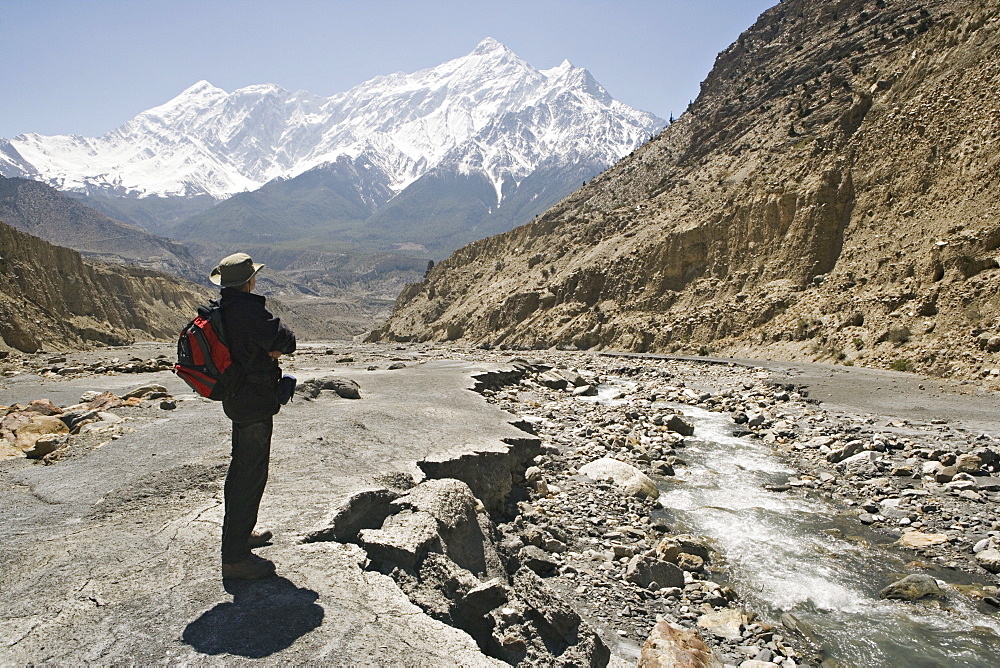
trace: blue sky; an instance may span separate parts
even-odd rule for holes
[[[486,36],[494,37],[538,69],[553,67],[566,59],[589,70],[614,97],[634,107],[666,117],[680,114],[697,93],[716,56],[776,0],[324,0],[0,0],[0,43],[6,56],[0,76],[0,138],[23,133],[101,135],[148,108],[162,104],[201,78],[228,91],[251,84],[268,83],[325,96],[344,91],[375,76],[401,71],[412,72],[467,54]]]

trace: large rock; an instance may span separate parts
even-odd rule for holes
[[[83,408],[81,409],[69,410],[61,414],[59,417],[67,426],[71,430],[90,422],[100,419],[98,415],[101,411],[94,409]]]
[[[151,383],[139,387],[123,395],[122,399],[139,398],[145,398],[152,399],[165,397],[171,395],[165,386],[159,384]]]
[[[398,492],[382,488],[371,490],[364,490],[353,495],[347,501],[335,514],[329,527],[312,533],[306,536],[305,542],[315,542],[333,540],[340,542],[356,542],[360,531],[364,529],[377,529],[381,527],[385,519],[397,510],[390,503],[400,496]]]
[[[359,541],[373,561],[391,565],[397,565],[410,570],[414,570],[430,550],[441,552],[440,536],[437,531],[437,520],[427,512],[417,512],[405,511],[387,518],[380,529],[364,529],[359,532]]]
[[[57,415],[61,413],[62,409],[55,405],[48,399],[37,399],[32,401],[25,407],[24,411],[41,415]]]
[[[120,397],[109,391],[107,391],[100,394],[88,403],[88,408],[98,410],[108,410],[126,405],[126,401]]]
[[[502,572],[501,561],[493,546],[493,540],[487,540],[485,533],[491,533],[492,528],[485,514],[480,518],[479,503],[467,484],[458,480],[446,478],[428,481],[417,486],[390,503],[394,508],[426,513],[435,519],[437,532],[441,539],[444,552],[459,566],[477,574]]]
[[[30,459],[40,459],[60,448],[66,441],[68,437],[64,434],[58,435],[53,434],[42,436],[35,442],[33,446],[24,452],[25,456]]]
[[[963,453],[957,457],[955,464],[957,471],[961,473],[965,473],[974,474],[979,472],[982,467],[983,463],[982,459],[978,455],[971,453]]]
[[[306,380],[298,384],[295,393],[307,399],[314,399],[324,390],[331,390],[341,397],[351,399],[360,399],[360,386],[353,380],[329,376]]]
[[[681,555],[686,554],[696,556],[706,562],[710,561],[710,553],[707,547],[694,541],[689,535],[681,535],[666,537],[659,542],[656,547],[656,552],[660,559],[673,563],[677,563],[681,559]]]
[[[15,446],[25,452],[32,449],[37,441],[44,436],[55,434],[64,434],[70,431],[64,422],[57,417],[48,415],[41,415],[34,418],[18,427],[15,433]]]
[[[37,414],[27,412],[20,410],[15,410],[0,417],[0,438],[5,439],[12,443],[17,439],[15,433],[19,427],[31,421]]]
[[[881,590],[879,596],[883,599],[893,599],[913,601],[926,597],[943,597],[943,593],[934,578],[928,575],[920,574],[911,574]]]
[[[838,463],[852,456],[861,452],[864,448],[863,442],[859,440],[853,440],[844,445],[840,448],[832,451],[827,455],[827,460],[833,463]]]
[[[995,574],[1000,573],[1000,550],[993,548],[988,548],[976,554],[975,559],[978,564],[988,571]]]
[[[912,548],[924,548],[939,545],[950,541],[949,537],[944,534],[929,534],[917,531],[905,531],[898,541],[901,546]]]
[[[689,421],[679,415],[671,415],[666,421],[664,426],[671,431],[679,434],[683,436],[690,436],[694,434],[694,425]]]
[[[428,479],[454,478],[467,484],[474,494],[490,512],[502,511],[507,497],[512,487],[512,475],[515,470],[523,469],[527,462],[539,454],[541,449],[541,440],[526,434],[524,438],[505,438],[506,450],[466,453],[459,456],[442,459],[427,459],[418,461],[417,465]]]
[[[698,618],[697,625],[709,631],[718,636],[734,640],[742,638],[742,630],[748,622],[747,615],[741,610],[734,608],[726,608],[721,610],[705,614]]]
[[[613,482],[625,492],[630,495],[652,499],[658,498],[659,492],[655,482],[635,467],[625,462],[609,458],[601,458],[583,466],[579,469],[579,473],[595,480],[603,480]]]
[[[512,585],[515,594],[531,608],[529,618],[534,617],[538,631],[543,634],[543,640],[546,647],[566,647],[559,655],[559,666],[606,666],[610,658],[610,651],[595,631],[531,570],[522,567],[514,575]]]
[[[641,587],[648,588],[652,583],[656,583],[659,588],[684,587],[684,576],[682,570],[675,564],[646,555],[634,555],[627,565],[625,577],[628,581]]]
[[[722,668],[723,664],[717,659],[699,634],[695,631],[674,626],[664,620],[656,624],[642,647],[637,668]]]
[[[556,559],[537,546],[529,545],[522,548],[518,554],[518,559],[521,564],[530,569],[539,575],[544,576],[551,574],[557,569],[559,564]]]
[[[25,456],[24,452],[18,448],[11,442],[5,439],[0,439],[0,461],[5,459],[16,458]]]

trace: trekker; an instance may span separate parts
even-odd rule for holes
[[[220,310],[233,365],[241,365],[242,381],[231,398],[223,400],[224,413],[232,420],[232,454],[224,489],[225,509],[222,538],[222,578],[227,579],[254,579],[271,575],[276,568],[272,562],[252,554],[250,549],[267,544],[272,536],[270,531],[255,531],[259,506],[267,480],[273,417],[280,409],[278,390],[281,373],[277,358],[296,351],[296,340],[293,332],[265,308],[265,296],[254,294],[257,272],[265,265],[256,263],[246,253],[236,253],[223,259],[211,273],[210,280],[221,287]]]

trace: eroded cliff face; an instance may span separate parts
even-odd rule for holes
[[[0,350],[36,351],[42,348],[77,348],[95,344],[121,345],[142,339],[174,338],[199,305],[210,297],[210,290],[158,272],[124,265],[109,265],[85,262],[76,251],[53,245],[0,223]]]
[[[395,340],[455,340],[519,347],[569,347],[669,352],[706,352],[833,361],[918,370],[940,375],[997,377],[1000,373],[1000,264],[1000,6],[983,1],[788,0],[769,10],[718,59],[697,100],[681,118],[646,145],[527,226],[464,247],[400,295],[392,319],[371,337]]]

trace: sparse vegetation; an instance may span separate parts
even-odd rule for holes
[[[898,347],[901,346],[910,341],[912,334],[908,327],[904,326],[889,329],[886,336],[886,340]]]
[[[911,360],[903,358],[897,358],[891,362],[889,366],[893,370],[901,372],[910,372],[914,371],[914,365]]]

